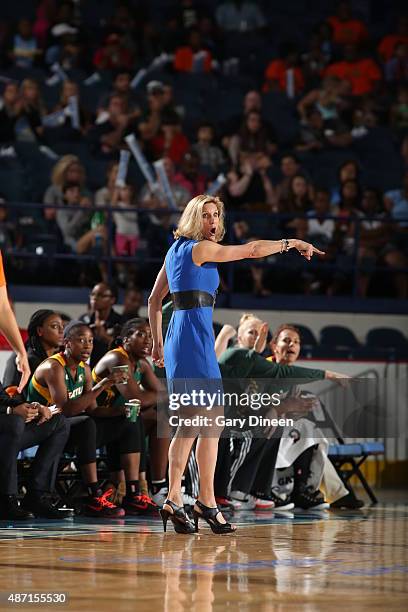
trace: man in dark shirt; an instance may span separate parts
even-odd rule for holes
[[[88,313],[81,315],[80,320],[87,324],[92,329],[94,336],[94,341],[93,348],[90,360],[90,365],[92,369],[109,349],[112,340],[122,323],[121,315],[112,308],[117,299],[117,290],[112,286],[110,286],[106,283],[102,282],[95,285],[91,291],[89,302],[90,310]]]
[[[59,460],[69,434],[69,428],[65,418],[62,414],[53,414],[50,409],[35,402],[29,403],[9,397],[0,383],[0,520],[26,520],[35,517],[54,519],[66,518],[67,513],[59,510],[50,503],[49,494],[53,491]],[[18,485],[17,474],[17,456],[19,451],[39,445],[30,470],[30,478],[27,491],[20,508],[17,498]]]

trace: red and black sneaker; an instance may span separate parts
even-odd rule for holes
[[[112,489],[107,489],[102,495],[89,497],[87,502],[83,505],[83,511],[84,515],[93,517],[110,518],[115,519],[124,517],[126,513],[124,509],[111,502],[108,498],[112,495],[113,491]]]
[[[132,515],[155,514],[159,511],[159,507],[148,495],[142,494],[132,494],[124,497],[122,501],[122,507],[126,512],[126,514]]]

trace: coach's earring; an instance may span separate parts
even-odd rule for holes
[[[164,532],[166,532],[168,518],[172,521],[176,533],[189,534],[195,532],[194,526],[188,517],[185,512],[184,506],[178,506],[167,498],[159,512],[162,519]]]
[[[218,520],[217,515],[221,513],[218,507],[208,507],[203,504],[197,500],[196,505],[199,510],[198,512],[194,506],[193,513],[196,533],[198,530],[198,524],[200,518],[204,519],[210,527],[213,533],[220,534],[232,533],[236,531],[236,527],[227,522],[226,523],[222,523]]]

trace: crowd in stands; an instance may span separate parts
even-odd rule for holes
[[[266,265],[236,266],[233,277],[223,277],[223,291],[249,291],[261,296],[289,292],[335,295],[350,293],[353,283],[355,295],[408,298],[408,16],[389,10],[389,19],[380,25],[369,14],[359,15],[350,2],[315,7],[307,17],[299,5],[297,16],[302,32],[280,20],[283,13],[252,1],[198,2],[143,2],[131,0],[104,3],[42,0],[24,7],[16,21],[0,19],[0,169],[2,200],[0,204],[0,245],[3,251],[28,256],[16,260],[7,272],[11,282],[63,283],[87,285],[97,280],[109,281],[112,270],[101,257],[129,257],[130,264],[116,259],[114,277],[123,286],[134,280],[148,288],[170,243],[178,213],[192,197],[211,188],[220,173],[226,176],[217,189],[226,205],[229,221],[228,239],[239,243],[254,238],[297,237],[314,242],[328,254],[306,272],[297,259],[288,256],[285,269],[278,269],[274,257]],[[162,160],[170,192],[152,187],[133,158],[129,164],[125,184],[117,185],[119,155],[133,133],[149,164]],[[77,275],[69,255],[88,255]],[[148,272],[140,270],[140,261],[152,261]],[[67,256],[53,262],[47,255]],[[36,263],[32,253],[46,257]]]
[[[71,516],[63,503],[87,516],[106,519],[157,514],[168,493],[167,458],[171,434],[167,397],[163,389],[164,369],[151,366],[152,339],[149,323],[138,315],[142,295],[135,289],[127,292],[122,316],[115,310],[116,290],[103,282],[91,289],[87,312],[79,320],[69,321],[55,310],[43,309],[35,312],[30,318],[26,343],[31,373],[31,380],[20,395],[17,388],[20,378],[13,353],[9,358],[0,389],[0,519],[30,520],[34,517],[57,519]],[[322,408],[317,397],[298,384],[300,379],[309,382],[326,378],[340,381],[338,373],[296,366],[301,348],[300,331],[292,325],[284,324],[269,334],[268,325],[251,313],[243,314],[237,329],[228,324],[221,328],[216,339],[215,348],[225,385],[235,381],[242,393],[256,393],[261,380],[265,381],[264,393],[280,390],[280,406],[266,406],[265,418],[296,417],[296,426],[260,428],[228,429],[219,444],[215,489],[219,506],[230,511],[257,510],[289,511],[296,507],[305,510],[322,511],[333,508],[359,508],[364,504],[345,485],[328,458],[328,440],[318,426]],[[192,507],[197,496],[198,474],[193,452],[185,475],[184,504]],[[29,475],[17,470],[17,453],[34,446],[39,446],[32,460]],[[129,418],[127,401],[140,399],[141,412]],[[173,309],[169,301],[163,308],[163,325],[166,330]],[[243,416],[245,411],[239,403],[228,416]],[[293,432],[298,436],[294,453]],[[25,494],[19,506],[18,500],[23,489]],[[328,501],[319,489],[323,485]]]

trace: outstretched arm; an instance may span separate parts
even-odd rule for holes
[[[154,363],[159,367],[164,367],[163,339],[162,332],[162,302],[169,290],[165,265],[163,264],[148,300],[148,315],[153,339],[152,358]]]
[[[261,258],[288,250],[294,248],[309,261],[314,253],[324,255],[324,253],[308,243],[300,240],[292,239],[286,240],[284,239],[275,241],[263,240],[252,241],[244,245],[237,245],[223,246],[208,240],[204,240],[197,243],[193,248],[192,254],[193,260],[196,265],[201,265],[206,262],[230,262],[244,259]]]
[[[28,361],[25,347],[12,309],[9,302],[6,285],[0,286],[0,329],[12,347],[16,354],[16,363],[18,371],[21,373],[21,377],[18,389],[19,394],[22,391],[29,379],[30,375],[30,368]]]

